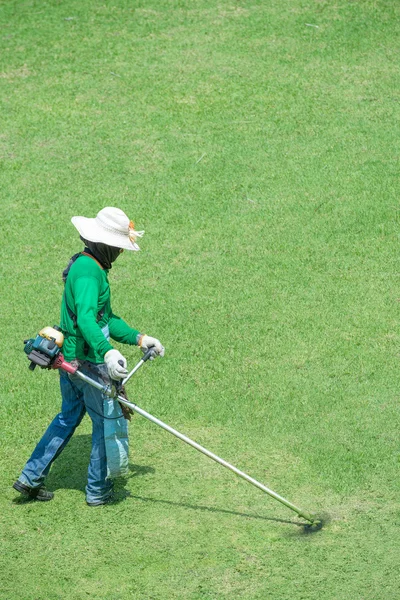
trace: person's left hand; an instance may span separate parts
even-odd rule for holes
[[[153,337],[149,336],[145,334],[145,335],[142,336],[140,340],[139,345],[143,352],[145,352],[151,348],[154,348],[158,355],[162,357],[164,356],[165,350],[160,341],[157,339]]]

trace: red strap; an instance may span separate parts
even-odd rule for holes
[[[100,262],[93,256],[92,255],[85,252],[80,253],[85,256],[89,257],[97,263],[102,270],[104,270],[104,269]]]

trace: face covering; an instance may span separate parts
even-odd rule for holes
[[[100,262],[104,269],[108,270],[112,268],[112,264],[120,254],[121,250],[120,248],[109,246],[105,244],[101,243],[97,243],[86,240],[81,237],[81,239],[86,245],[85,251],[91,254]]]

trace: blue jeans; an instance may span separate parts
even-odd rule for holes
[[[64,371],[60,370],[60,384],[62,399],[61,411],[51,423],[26,464],[19,479],[20,482],[32,488],[41,486],[49,472],[51,465],[65,447],[87,411],[92,421],[92,444],[86,490],[86,500],[90,502],[107,499],[111,495],[113,485],[111,480],[107,478],[107,464],[104,434],[103,401],[103,393],[82,380],[77,375],[69,375]],[[97,365],[83,362],[79,368],[81,372],[102,383],[107,379],[107,370],[105,364]]]

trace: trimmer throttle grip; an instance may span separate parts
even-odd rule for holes
[[[158,355],[156,349],[153,347],[152,347],[147,350],[142,358],[143,362],[146,362],[147,360],[155,358]]]
[[[56,369],[61,369],[71,374],[73,374],[77,371],[78,367],[79,366],[75,366],[70,363],[66,362],[62,353],[59,353],[53,362],[51,366],[51,368]]]

